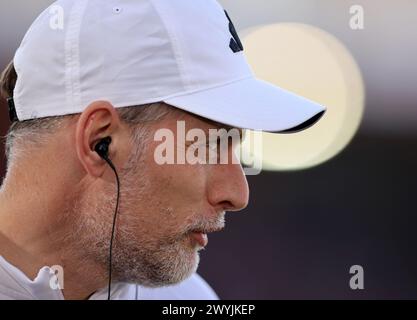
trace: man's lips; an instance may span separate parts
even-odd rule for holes
[[[223,227],[216,227],[218,228],[213,228],[201,230],[193,230],[191,233],[192,238],[202,247],[205,247],[208,243],[208,238],[207,233],[215,232],[219,231],[223,229]]]
[[[201,247],[205,247],[206,246],[208,242],[208,238],[206,233],[200,232],[192,232],[191,234],[194,239]]]

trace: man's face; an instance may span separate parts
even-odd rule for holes
[[[199,261],[198,251],[204,246],[205,234],[223,229],[225,211],[234,211],[242,209],[247,205],[249,192],[246,179],[240,164],[200,164],[157,164],[155,160],[155,150],[162,142],[154,140],[154,133],[161,129],[170,129],[174,134],[175,138],[180,134],[177,130],[178,113],[175,115],[146,126],[145,130],[149,134],[147,142],[139,146],[134,146],[129,159],[123,169],[119,170],[121,188],[120,203],[113,254],[113,277],[120,281],[133,282],[148,286],[159,286],[180,282],[192,274],[197,268]],[[100,251],[103,259],[108,257],[108,249],[111,221],[116,202],[116,191],[113,183],[100,196],[102,205],[97,206],[93,217],[88,218],[95,223],[89,226],[90,242],[95,242],[95,249]],[[202,129],[208,135],[209,129],[219,129],[216,125],[187,113],[178,111],[185,124],[185,133],[194,128]],[[180,146],[175,140],[175,150],[192,147],[192,141]],[[228,144],[227,149],[230,161],[233,156],[233,144]],[[89,224],[87,220],[83,222]]]

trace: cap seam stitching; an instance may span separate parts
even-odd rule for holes
[[[185,89],[188,89],[189,87],[188,81],[185,78],[184,73],[185,75],[184,68],[184,61],[179,47],[177,44],[179,43],[177,38],[167,25],[159,6],[155,4],[153,0],[149,0],[152,6],[155,10],[161,20],[161,21],[168,36],[169,37],[171,46],[176,58],[176,62],[181,80],[182,84]]]
[[[80,74],[80,69],[79,40],[81,29],[82,20],[88,4],[89,0],[85,0],[81,2],[75,2],[70,14],[69,19],[70,20],[65,40],[65,57],[66,97],[67,103],[71,104],[67,107],[74,109],[77,105],[81,106]]]

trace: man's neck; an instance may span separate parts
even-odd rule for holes
[[[83,252],[83,248],[79,248],[70,238],[65,236],[71,233],[71,216],[64,204],[50,201],[48,204],[46,199],[59,199],[59,197],[42,197],[33,192],[28,193],[21,190],[17,193],[3,187],[0,193],[0,255],[11,264],[18,268],[31,280],[35,278],[42,267],[58,265],[64,269],[64,288],[63,293],[66,299],[86,299],[93,293],[106,285],[106,273],[104,269],[98,267],[96,263],[88,260]]]

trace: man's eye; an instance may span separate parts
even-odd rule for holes
[[[220,150],[221,144],[221,140],[219,137],[218,139],[209,141],[207,145],[209,149],[213,150],[217,150],[218,153]]]
[[[209,148],[213,148],[213,149],[217,147],[220,143],[218,140],[212,140],[208,142],[208,146]]]

